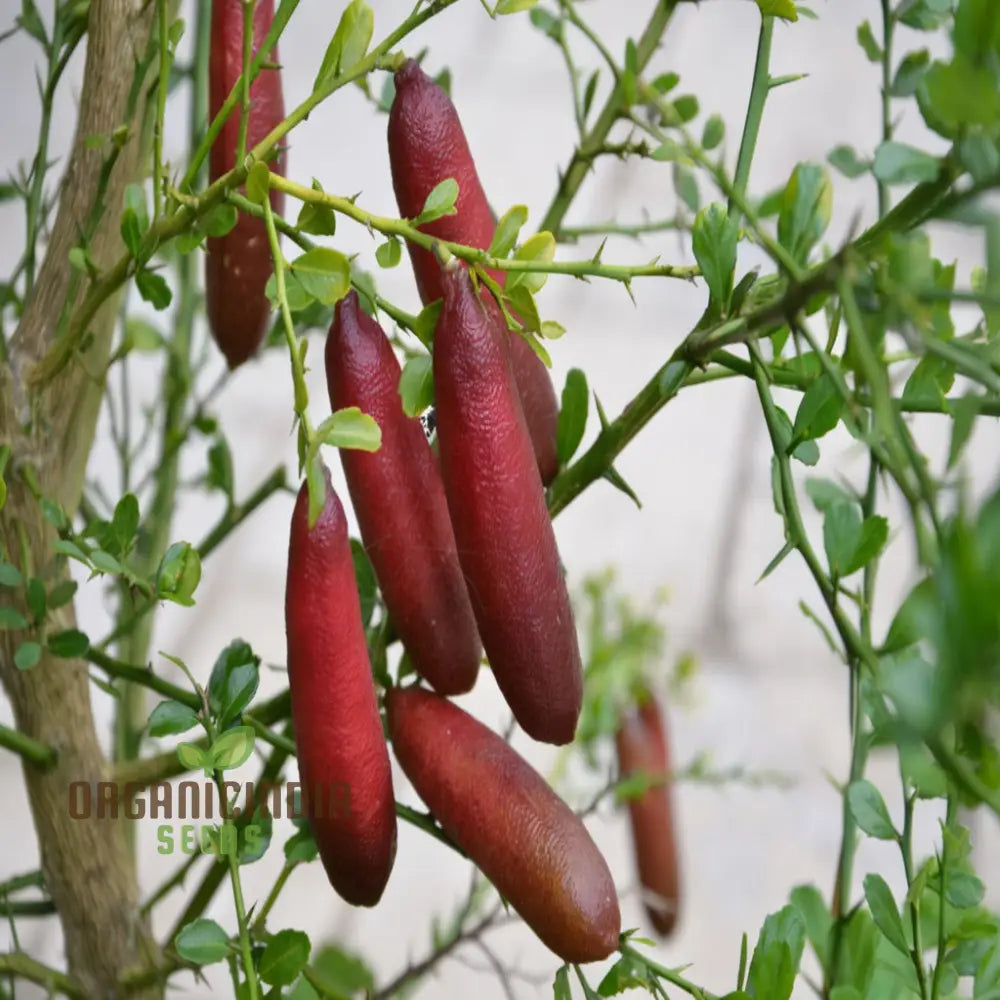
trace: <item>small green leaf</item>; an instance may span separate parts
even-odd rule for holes
[[[763,16],[777,16],[789,21],[794,22],[798,20],[798,14],[795,4],[792,0],[757,0],[758,6]]]
[[[177,734],[187,731],[199,723],[197,715],[193,709],[189,706],[173,700],[166,700],[160,702],[150,714],[148,722],[149,735],[153,737],[160,737]]]
[[[101,536],[101,544],[103,549],[119,557],[126,555],[131,547],[138,529],[140,514],[137,497],[130,493],[126,493],[118,502],[108,528]]]
[[[317,430],[317,438],[324,443],[333,447],[354,449],[371,452],[378,451],[381,446],[381,430],[375,420],[369,415],[364,413],[357,407],[348,407],[336,411],[323,421]]]
[[[862,779],[854,782],[847,788],[847,801],[852,817],[859,828],[870,836],[884,840],[891,840],[899,838],[880,792],[871,782]]]
[[[679,145],[675,140],[667,139],[650,154],[652,159],[659,162],[671,162],[680,159],[682,155],[682,151]]]
[[[824,373],[805,392],[800,403],[793,426],[793,441],[820,439],[835,428],[845,407],[845,401],[834,381],[828,374]]]
[[[702,138],[702,145],[705,150],[711,150],[716,148],[723,140],[725,133],[725,123],[721,116],[717,115],[713,115],[708,118],[704,127]]]
[[[493,239],[488,250],[490,256],[498,258],[506,258],[513,249],[516,244],[520,231],[526,223],[528,218],[528,208],[523,205],[516,205],[511,208],[499,219]]]
[[[176,749],[179,760],[184,768],[190,770],[204,770],[207,774],[211,775],[211,759],[209,753],[195,743],[179,743]]]
[[[311,964],[314,975],[328,996],[352,997],[359,993],[374,991],[374,976],[361,957],[331,945],[327,945],[314,955]]]
[[[37,664],[40,659],[42,651],[41,645],[35,641],[24,641],[16,649],[13,657],[14,663],[18,670],[26,671],[32,668]]]
[[[940,161],[935,157],[911,146],[890,140],[882,143],[876,152],[873,167],[873,171],[877,179],[887,184],[910,184],[933,181],[939,174],[941,167]]]
[[[254,729],[250,726],[237,726],[226,731],[219,736],[212,745],[209,752],[212,767],[221,770],[228,770],[238,768],[249,759],[254,747]]]
[[[270,170],[266,162],[258,161],[253,164],[248,174],[245,187],[247,198],[254,203],[261,206],[268,200],[270,184]]]
[[[573,456],[581,443],[585,431],[589,407],[589,389],[585,374],[581,369],[573,368],[568,372],[562,393],[557,429],[557,454],[561,465],[567,464]]]
[[[498,15],[508,15],[531,9],[537,4],[538,0],[499,0],[496,7],[495,12]]]
[[[197,965],[209,965],[223,960],[228,953],[228,937],[219,924],[210,919],[200,918],[184,926],[174,939],[174,947],[182,959]]]
[[[194,605],[193,595],[201,579],[201,563],[197,550],[187,542],[178,542],[171,545],[163,557],[158,568],[156,586],[158,596],[184,606]]]
[[[399,394],[401,398],[403,411],[409,417],[416,417],[433,404],[434,398],[432,359],[427,355],[418,355],[407,360],[402,371],[399,383]]]
[[[553,1000],[573,1000],[572,992],[569,975],[569,967],[565,965],[559,968],[556,973],[553,984]]]
[[[428,194],[421,212],[413,221],[414,226],[424,225],[447,215],[455,214],[459,188],[457,181],[449,177],[442,181]]]
[[[326,306],[333,305],[346,295],[350,288],[350,262],[344,254],[326,247],[316,247],[305,252],[291,262],[290,267],[307,293]]]
[[[402,245],[400,240],[394,237],[390,237],[376,249],[376,260],[379,265],[384,268],[391,268],[395,267],[400,263],[402,252]]]
[[[19,569],[11,563],[5,562],[0,562],[0,586],[12,588],[19,587],[22,582],[22,575]]]
[[[62,658],[75,658],[83,656],[88,650],[90,645],[88,636],[80,630],[74,629],[69,629],[58,632],[47,637],[46,646],[52,655]]]
[[[273,986],[287,986],[293,983],[308,961],[311,948],[310,938],[303,932],[285,928],[272,936],[266,946],[258,964],[258,973],[264,982]]]
[[[891,944],[906,956],[910,954],[899,913],[891,891],[884,879],[879,874],[868,874],[864,880],[864,893],[876,925]]]
[[[945,894],[948,902],[957,909],[970,909],[979,905],[985,895],[985,886],[979,878],[970,872],[958,871],[952,871],[947,874]]]
[[[718,305],[723,314],[727,313],[732,293],[737,253],[738,229],[736,223],[728,218],[726,206],[714,202],[700,211],[695,220],[692,237],[693,251],[709,289],[711,300]]]
[[[543,231],[533,235],[518,248],[514,255],[514,260],[550,263],[554,259],[556,247],[555,239],[550,232]],[[508,274],[506,286],[508,292],[520,285],[524,285],[532,293],[540,292],[548,276],[541,272],[513,272]]]
[[[374,31],[374,14],[371,7],[363,0],[352,0],[344,10],[334,35],[327,49],[314,85],[314,90],[318,90],[338,76],[350,71],[365,56]]]
[[[443,307],[443,299],[437,299],[423,308],[419,314],[412,328],[413,332],[420,340],[428,350],[432,349],[436,325]]]
[[[200,221],[200,227],[209,237],[220,238],[226,235],[234,229],[238,220],[238,212],[235,206],[227,204],[218,204]]]
[[[862,160],[851,146],[841,145],[833,149],[828,156],[826,161],[846,177],[853,179],[867,173],[871,165]]]
[[[90,554],[90,560],[95,570],[104,573],[115,575],[120,575],[125,572],[124,567],[120,561],[105,550],[97,549]]]
[[[903,58],[898,66],[892,83],[890,87],[890,96],[898,98],[912,97],[916,92],[922,78],[930,63],[930,56],[927,48],[909,53]]]
[[[877,63],[881,62],[883,55],[882,48],[875,39],[870,22],[866,20],[857,28],[857,39],[858,43],[864,51],[870,62]]]
[[[828,226],[831,218],[833,190],[830,180],[823,168],[817,165],[804,163],[797,165],[782,195],[778,226],[779,241],[799,263],[806,264],[811,250],[820,241]]]
[[[237,638],[221,651],[214,664],[209,683],[209,704],[212,711],[218,718],[219,727],[223,729],[245,709],[256,693],[259,681],[259,666],[260,660],[248,643]]]
[[[47,606],[47,595],[43,581],[36,577],[32,577],[28,582],[26,589],[26,600],[33,619],[36,623],[40,623],[45,617]]]
[[[825,549],[831,573],[836,576],[844,576],[860,540],[862,519],[860,510],[855,503],[841,503],[832,505],[825,511],[823,532]]]
[[[318,855],[318,849],[311,832],[307,828],[298,831],[290,837],[283,847],[286,860],[290,863],[307,863],[315,860]]]
[[[218,436],[213,442],[208,451],[208,468],[205,478],[205,483],[209,488],[221,491],[227,498],[232,499],[234,491],[234,476],[232,456],[228,443],[224,437]]]
[[[5,606],[0,606],[0,630],[18,630],[28,628],[28,622],[22,613],[14,608]]]
[[[302,204],[297,218],[296,227],[304,234],[333,236],[336,232],[336,214],[329,206],[309,201]],[[311,188],[322,193],[322,187],[318,181],[314,179]]]
[[[145,269],[140,269],[135,276],[136,285],[142,298],[153,306],[158,311],[166,309],[172,301],[172,293],[165,279],[160,275]]]
[[[652,979],[649,969],[637,956],[625,955],[612,965],[598,986],[597,993],[599,997],[612,997],[633,989],[649,990]]]

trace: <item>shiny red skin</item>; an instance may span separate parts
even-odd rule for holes
[[[666,938],[675,929],[680,899],[680,877],[670,784],[661,784],[628,801],[635,859],[647,917],[659,935]],[[651,698],[625,712],[615,739],[621,778],[638,773],[661,775],[669,773],[669,751],[663,714],[657,702]]]
[[[459,554],[483,643],[499,687],[518,722],[533,739],[563,745],[573,739],[582,701],[582,669],[573,616],[552,526],[502,332],[492,312],[498,307],[488,295],[477,296],[467,271],[459,266],[444,273],[444,305],[436,328],[433,364],[440,466]]]
[[[461,567],[437,462],[418,418],[406,417],[399,393],[400,365],[382,328],[362,310],[353,290],[336,305],[325,354],[328,391],[332,409],[355,406],[374,418],[381,428],[382,444],[377,452],[341,448],[340,455],[365,548],[378,579],[390,618],[418,672],[441,694],[460,694],[474,687],[482,649]]]
[[[455,213],[421,226],[421,230],[446,241],[487,249],[492,241],[497,226],[480,181],[457,111],[449,96],[411,59],[395,75],[396,95],[389,115],[388,142],[393,183],[400,214],[411,219],[420,213],[429,193],[442,181],[452,176],[460,186]],[[556,444],[558,404],[547,367],[518,334],[508,336],[514,369],[543,484],[548,485],[558,472]],[[432,252],[407,243],[422,301],[426,304],[442,297],[441,267]],[[505,272],[489,272],[501,285],[505,279]]]
[[[352,905],[373,906],[381,898],[394,862],[397,831],[390,763],[373,683],[344,511],[327,475],[326,500],[321,516],[310,532],[308,525],[308,492],[303,483],[292,515],[285,608],[292,715],[302,789],[331,788],[345,782],[349,787],[349,809],[319,808],[313,800],[307,806],[311,828],[330,882],[339,895]]]
[[[617,948],[622,922],[613,878],[604,859],[580,818],[562,801],[539,774],[500,737],[457,706],[425,690],[413,687],[388,691],[386,703],[389,728],[396,757],[414,787],[443,828],[467,854],[545,944],[565,962],[579,963],[603,960]]]
[[[257,352],[267,330],[271,307],[264,290],[273,268],[265,221],[240,212],[236,226],[225,236],[207,239],[206,284],[206,303],[211,334],[233,370]],[[217,115],[242,71],[243,7],[241,0],[213,0],[209,73],[209,120]],[[285,117],[280,69],[263,69],[251,86],[246,145],[248,151],[264,139]],[[223,126],[209,153],[210,177],[212,182],[235,167],[240,114],[238,104]],[[254,11],[253,52],[259,48],[273,21],[273,0],[258,0]],[[269,196],[273,212],[281,214],[284,204],[284,193],[272,189]],[[273,172],[284,175],[285,156],[270,165]],[[270,62],[278,62],[277,46],[269,55]]]

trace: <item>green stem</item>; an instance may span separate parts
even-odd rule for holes
[[[157,0],[157,15],[159,58],[159,74],[154,126],[153,131],[153,199],[154,219],[161,216],[163,208],[163,132],[168,84],[171,63],[168,44],[167,0]]]
[[[762,15],[753,78],[733,183],[734,191],[742,195],[746,194],[750,172],[770,83],[769,65],[775,17]],[[734,199],[729,197],[728,213],[729,219],[736,219],[737,206]]]
[[[882,72],[881,95],[881,138],[883,142],[891,140],[893,132],[891,118],[891,99],[892,49],[895,20],[891,7],[890,0],[880,0],[881,6],[883,30],[883,38],[881,68]],[[890,195],[888,183],[878,180],[878,211],[880,219],[889,212]]]
[[[658,977],[676,986],[684,992],[698,1000],[715,1000],[714,995],[706,990],[702,989],[675,971],[652,960],[639,952],[629,944],[622,944],[619,950],[623,956],[631,957],[647,967]]]
[[[588,171],[595,154],[604,144],[611,129],[620,116],[625,98],[624,89],[620,83],[616,83],[593,127],[574,152],[565,170],[561,172],[559,184],[552,201],[540,225],[540,230],[554,232],[558,230]],[[656,50],[673,14],[679,0],[656,0],[653,12],[636,45],[637,67],[640,73],[646,67]]]
[[[66,974],[43,965],[23,952],[10,954],[0,954],[0,975],[10,975],[36,984],[54,994],[60,994],[76,1000],[87,1000],[88,994],[76,981]]]
[[[0,725],[0,746],[17,754],[26,761],[38,767],[45,769],[53,767],[57,761],[57,754],[54,749],[11,727]]]
[[[242,0],[243,24],[242,69],[240,80],[240,116],[237,143],[236,163],[241,164],[245,157],[248,125],[250,110],[250,75],[249,70],[252,60],[252,48],[254,29],[254,15],[256,0]]]
[[[923,959],[922,933],[920,921],[920,903],[919,896],[911,899],[908,894],[907,908],[909,912],[913,943],[910,955],[914,966],[921,997],[925,1000],[930,1000],[925,966]],[[913,886],[914,876],[912,854],[912,831],[915,794],[906,794],[905,776],[901,773],[904,789],[904,824],[899,843],[907,886]],[[942,909],[946,903],[942,897],[941,903]]]
[[[286,861],[283,866],[276,880],[264,902],[257,912],[254,922],[255,934],[261,934],[265,930],[267,918],[273,908],[293,871],[298,867],[299,862],[291,861]]]

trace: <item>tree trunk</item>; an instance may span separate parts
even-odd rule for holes
[[[124,253],[118,230],[125,186],[141,176],[143,98],[131,100],[137,65],[145,58],[155,4],[138,0],[91,0],[84,79],[76,134],[46,255],[19,325],[9,344],[9,363],[0,370],[0,443],[11,446],[12,458],[6,473],[9,497],[0,515],[0,540],[6,556],[28,576],[40,576],[48,588],[69,574],[64,560],[55,560],[51,546],[56,534],[20,472],[30,466],[44,496],[60,503],[70,517],[77,510],[101,401],[117,305],[113,299],[106,302],[92,324],[89,344],[50,382],[39,390],[28,382],[32,368],[57,339],[59,321],[70,286],[69,249],[78,244],[100,196],[104,212],[89,244],[91,259],[103,270]],[[56,659],[45,653],[34,668],[19,672],[12,658],[25,633],[0,632],[0,678],[11,701],[18,728],[55,749],[59,762],[47,772],[25,763],[25,776],[46,884],[62,921],[69,969],[88,997],[117,996],[117,982],[125,968],[154,961],[156,951],[138,911],[138,885],[122,821],[70,818],[69,783],[99,781],[110,775],[93,722],[87,667],[83,661]],[[70,606],[50,615],[45,629],[51,632],[75,626],[75,614]],[[125,125],[128,137],[107,178],[101,178],[115,135]]]

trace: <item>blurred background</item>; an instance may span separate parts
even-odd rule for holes
[[[698,668],[682,699],[670,705],[671,741],[678,768],[707,752],[712,769],[778,773],[789,780],[779,785],[681,783],[675,794],[685,891],[679,932],[653,954],[716,993],[734,988],[742,933],[754,940],[764,916],[784,905],[793,886],[812,882],[830,897],[841,831],[841,802],[836,786],[848,773],[847,674],[798,603],[820,608],[820,596],[795,555],[758,585],[758,577],[784,541],[771,500],[769,446],[752,385],[731,380],[687,389],[661,412],[616,463],[642,501],[642,510],[604,481],[594,485],[557,519],[556,532],[572,588],[588,576],[614,566],[617,590],[645,608],[663,587],[671,599],[657,614],[667,630],[663,685],[680,655],[691,652]],[[425,69],[452,71],[452,90],[485,188],[498,214],[517,202],[531,209],[526,235],[544,214],[575,140],[566,70],[555,46],[522,15],[491,20],[476,0],[463,0],[405,41],[408,55],[428,47]],[[813,0],[817,19],[776,27],[771,73],[808,75],[770,94],[750,183],[755,196],[784,184],[797,161],[823,162],[832,147],[847,142],[868,156],[879,142],[878,70],[855,41],[859,22],[881,17],[876,0]],[[163,608],[152,647],[183,659],[204,682],[220,649],[236,636],[248,640],[264,662],[260,698],[285,686],[284,578],[291,495],[277,495],[206,561],[195,609]],[[617,414],[699,318],[706,298],[702,285],[662,280],[635,281],[633,303],[620,285],[551,277],[539,301],[544,317],[560,321],[569,333],[550,347],[557,390],[570,367],[582,367],[609,416]],[[377,910],[353,910],[333,895],[318,864],[297,870],[273,912],[270,927],[294,927],[362,954],[381,985],[430,950],[432,918],[445,922],[466,893],[471,869],[450,851],[403,823],[395,871]],[[734,164],[755,57],[759,14],[748,0],[681,4],[648,73],[678,72],[681,92],[697,93],[704,117],[717,112],[727,123],[727,161]],[[319,107],[291,136],[288,176],[348,196],[381,214],[396,214],[385,147],[386,119],[353,87]],[[295,469],[287,354],[275,349],[238,371],[212,405],[233,449],[237,498],[244,497],[279,463]],[[677,206],[669,164],[606,161],[585,182],[566,224],[665,217]],[[40,111],[34,80],[40,51],[23,32],[0,46],[8,97],[0,105],[0,176],[34,154]],[[306,98],[343,5],[301,3],[281,43],[287,109]],[[38,866],[38,855],[17,758],[0,753],[0,880]],[[523,925],[494,931],[486,941],[517,973],[510,985],[517,996],[546,996],[558,962]],[[646,926],[636,894],[626,819],[607,804],[589,823],[621,886],[624,926]],[[488,1000],[505,994],[482,954],[472,947],[441,963],[422,995]],[[374,264],[375,239],[361,228],[341,220],[334,245],[361,256],[385,296],[414,313],[419,303],[408,263],[384,272]],[[900,599],[914,582],[912,539],[903,531],[891,539],[880,574],[875,633],[881,635]],[[580,4],[580,11],[616,55],[646,22],[649,2]],[[831,170],[835,187],[831,245],[876,215],[872,179],[850,182]],[[674,233],[608,241],[604,261],[692,263],[690,245]],[[962,473],[976,498],[996,484],[997,422],[981,418]],[[1000,905],[1000,831],[993,817],[973,817],[973,838],[989,904]],[[222,512],[222,500],[194,490],[184,493],[171,538],[197,541]],[[863,482],[867,455],[843,432],[824,438],[819,473]],[[83,60],[78,52],[54,110],[51,156],[63,157],[71,140]],[[280,821],[269,854],[243,871],[247,904],[263,899],[278,873],[291,823]],[[983,257],[981,242],[955,227],[934,228],[935,254],[958,261],[960,286]],[[142,889],[149,893],[175,869],[180,857],[157,854],[155,821],[138,823]],[[865,840],[858,851],[856,890],[866,871],[881,871],[898,894],[906,883],[893,845]],[[63,962],[56,919],[19,921],[19,945],[46,963]],[[18,202],[0,203],[0,268],[13,268],[22,247],[23,216]],[[78,619],[92,636],[106,632],[112,606],[96,583],[78,593]],[[189,93],[181,86],[169,101],[166,156],[183,164]],[[116,497],[121,489],[104,413],[89,474]],[[158,404],[158,366],[142,361],[131,365],[131,402],[137,415]],[[509,718],[487,672],[464,703],[497,729]],[[934,416],[914,419],[915,433],[938,470],[947,451],[949,425]],[[869,770],[898,820],[901,808],[896,760],[875,753]],[[178,974],[171,995],[195,997],[229,994],[225,966],[215,965],[204,984]],[[565,772],[564,794],[578,805],[588,801],[604,776],[573,765]],[[896,102],[900,139],[935,149],[912,102]],[[377,40],[409,13],[413,0],[374,0]],[[310,346],[310,389],[317,423],[327,410],[318,335]],[[917,854],[931,853],[938,832],[936,811],[920,806]],[[515,745],[543,770],[553,768],[558,754],[516,734]],[[157,909],[156,931],[163,935],[181,910],[183,891]],[[206,443],[189,449],[182,473],[193,480],[204,472]],[[224,889],[206,914],[233,930],[233,909]],[[896,51],[948,43],[900,29]],[[223,370],[222,356],[210,351],[201,384],[208,387]],[[94,687],[95,712],[110,728],[111,700]],[[20,12],[16,0],[0,0],[0,31]],[[565,257],[592,255],[596,241],[559,251]],[[598,62],[578,36],[577,57],[589,69]],[[397,770],[397,797],[417,802]],[[883,512],[901,513],[895,495],[882,496]],[[178,680],[176,669],[155,654],[155,668]],[[11,947],[11,928],[1,926],[0,949]],[[747,253],[739,273],[764,261]],[[330,455],[336,485],[344,483],[339,463]],[[10,708],[0,697],[0,722],[10,722]],[[182,3],[182,16],[193,26],[193,4]],[[702,184],[703,203],[718,196]]]

